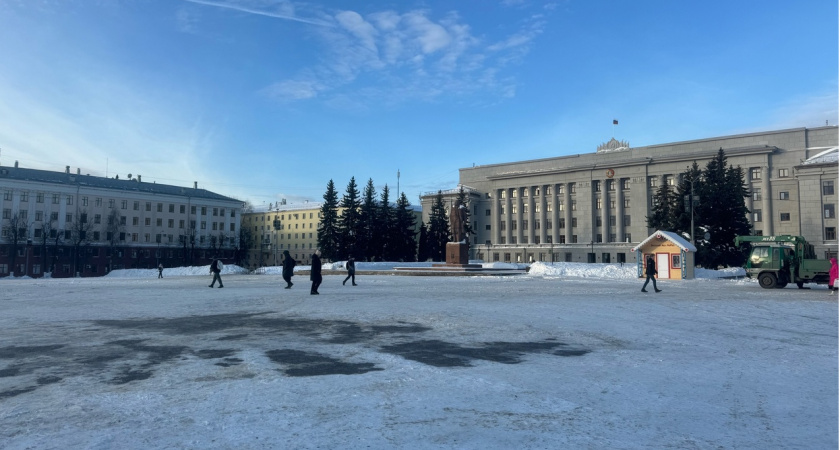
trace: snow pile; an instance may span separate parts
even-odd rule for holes
[[[695,268],[695,277],[701,279],[728,278],[746,277],[746,273],[745,269],[741,267],[732,267],[716,270],[699,268]]]
[[[536,262],[531,265],[529,273],[530,276],[552,277],[572,277],[595,278],[618,279],[637,279],[637,268],[635,264],[579,263],[572,263],[568,262],[558,263],[550,263]]]
[[[114,278],[158,278],[158,269],[120,269],[109,272],[105,277]],[[164,268],[163,274],[165,277],[172,276],[210,276],[210,265],[203,266],[180,267],[168,268]],[[224,266],[221,275],[238,274],[248,274],[248,270],[236,265],[229,264]]]
[[[552,263],[536,262],[531,264],[494,262],[486,263],[476,260],[469,263],[474,264],[481,264],[483,268],[502,269],[529,269],[529,276],[550,278],[569,277],[616,279],[624,279],[628,280],[637,278],[637,267],[635,263],[618,264],[592,263],[574,263],[568,262]],[[356,262],[356,271],[391,271],[398,267],[432,267],[433,262]],[[737,278],[746,276],[745,269],[738,267],[715,270],[695,268],[695,278],[702,279]],[[198,276],[210,276],[209,265],[201,266],[164,268],[163,277]],[[250,274],[282,275],[282,266],[265,267],[252,271],[236,265],[228,264],[222,269],[222,275]],[[112,271],[104,277],[110,278],[158,278],[158,269],[121,269]],[[322,271],[345,271],[345,261],[322,263]],[[295,266],[295,271],[307,271],[312,268],[308,265]],[[33,279],[27,276],[21,277],[4,277],[0,280],[19,279]]]

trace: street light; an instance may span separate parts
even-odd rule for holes
[[[29,257],[32,246],[32,239],[27,239],[26,250],[26,259],[25,276],[28,276],[29,266]]]
[[[690,195],[684,197],[684,203],[688,203],[685,208],[690,212],[690,236],[691,244],[695,246],[694,231],[694,210],[695,202],[699,202],[699,196],[694,196],[694,173],[690,171],[690,169],[687,165],[687,169],[689,169],[690,183]]]

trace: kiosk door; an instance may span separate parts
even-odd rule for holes
[[[658,272],[657,279],[670,279],[670,255],[667,253],[656,253],[656,267]]]

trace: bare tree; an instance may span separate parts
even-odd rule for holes
[[[39,236],[38,245],[40,248],[40,254],[41,258],[45,265],[43,269],[47,272],[51,272],[50,266],[48,263],[47,254],[48,244],[50,240],[51,235],[54,230],[54,222],[51,218],[44,221],[41,230],[41,235]]]
[[[220,247],[220,241],[218,236],[211,233],[208,237],[208,246],[211,250],[211,254],[215,256],[216,255],[218,254],[218,250]]]
[[[241,266],[245,267],[246,259],[249,250],[254,242],[253,232],[248,227],[240,227],[239,232],[239,238],[235,245],[236,253],[236,263]]]
[[[184,254],[184,265],[188,266],[192,265],[196,245],[197,231],[194,227],[191,221],[189,228],[182,229],[179,238]]]
[[[50,235],[49,240],[51,244],[52,249],[52,253],[50,271],[51,273],[55,271],[55,267],[59,259],[58,253],[61,246],[63,246],[65,233],[65,230],[57,229],[54,228],[50,230]]]
[[[106,240],[109,250],[109,272],[113,267],[113,256],[118,246],[122,240],[125,225],[122,222],[121,214],[117,208],[112,208],[109,212],[106,224]]]
[[[29,227],[30,225],[26,218],[22,217],[19,213],[15,213],[11,217],[7,219],[7,236],[9,241],[10,259],[11,272],[14,273],[18,249],[21,245],[25,245],[29,234]]]
[[[69,224],[70,236],[70,242],[73,248],[74,254],[74,273],[79,273],[79,266],[85,261],[81,251],[83,247],[87,247],[90,243],[90,235],[93,227],[92,222],[88,220],[88,216],[86,208],[78,211],[73,221]]]

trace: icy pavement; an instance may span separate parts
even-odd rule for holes
[[[642,281],[618,275],[577,277],[545,270],[525,276],[462,278],[439,277],[359,276],[356,287],[342,286],[343,275],[326,276],[318,296],[310,296],[308,279],[296,275],[293,289],[284,290],[279,275],[223,275],[225,289],[208,289],[210,276],[122,277],[53,280],[7,279],[0,282],[0,446],[6,449],[259,448],[692,448],[705,449],[838,448],[838,299],[824,288],[765,290],[752,281],[713,279],[659,282],[662,293],[640,293]]]

